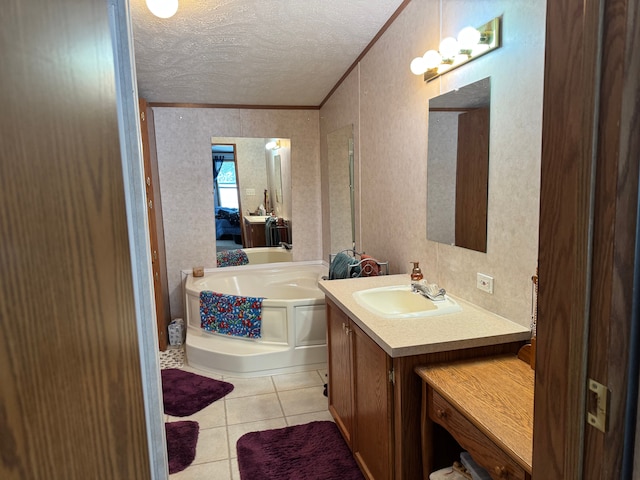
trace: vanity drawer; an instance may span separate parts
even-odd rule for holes
[[[460,445],[470,453],[475,462],[487,470],[494,480],[531,479],[526,471],[475,426],[452,405],[434,390],[429,388],[430,393],[429,410],[429,417],[448,431]]]

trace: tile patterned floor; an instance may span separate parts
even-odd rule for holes
[[[176,347],[168,346],[164,352],[160,352],[160,369],[173,368],[181,368],[184,364],[184,356],[185,356],[183,347]]]
[[[182,369],[198,374],[230,382],[234,385],[234,389],[229,395],[190,417],[177,417],[165,416],[165,421],[194,420],[199,422],[200,430],[194,462],[185,470],[170,476],[170,480],[200,480],[205,478],[219,480],[240,480],[236,456],[236,442],[245,433],[305,423],[316,420],[333,420],[328,411],[327,398],[323,394],[326,370],[314,370],[305,372],[253,378],[241,378],[213,375],[185,365]]]

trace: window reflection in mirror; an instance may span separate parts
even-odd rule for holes
[[[291,209],[290,153],[291,149],[290,139],[279,138],[212,137],[212,148],[213,176],[212,181],[215,210],[216,246],[217,251],[240,248],[244,245],[243,217],[257,213],[261,205],[269,212],[290,221]],[[279,140],[279,148],[267,149],[267,143]],[[216,170],[216,162],[221,163],[220,170]]]
[[[490,100],[490,79],[487,78],[429,100],[427,186],[427,236],[429,240],[479,251],[486,252],[487,236]]]
[[[355,241],[355,229],[353,195],[353,128],[351,124],[327,134],[328,165],[330,237],[331,241],[331,252],[336,253],[346,249],[352,249]]]

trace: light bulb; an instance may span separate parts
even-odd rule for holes
[[[472,50],[478,43],[480,39],[481,34],[475,27],[467,26],[460,31],[457,38],[458,43],[461,50]]]
[[[160,18],[170,18],[177,12],[178,8],[178,0],[146,0],[147,6],[151,12],[155,15]]]
[[[459,51],[458,44],[456,39],[452,37],[447,37],[441,41],[439,46],[439,50],[441,54],[444,59],[452,59]]]
[[[411,61],[410,68],[412,73],[416,75],[421,75],[425,73],[427,69],[426,63],[423,57],[416,57]]]
[[[442,57],[437,51],[433,50],[429,50],[424,54],[423,58],[427,69],[432,69],[437,67],[441,63]]]

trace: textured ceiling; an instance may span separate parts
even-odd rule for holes
[[[318,106],[400,5],[403,0],[182,0],[175,16],[168,19],[157,18],[148,11],[144,0],[130,0],[139,95],[151,102],[224,104],[237,105]]]

